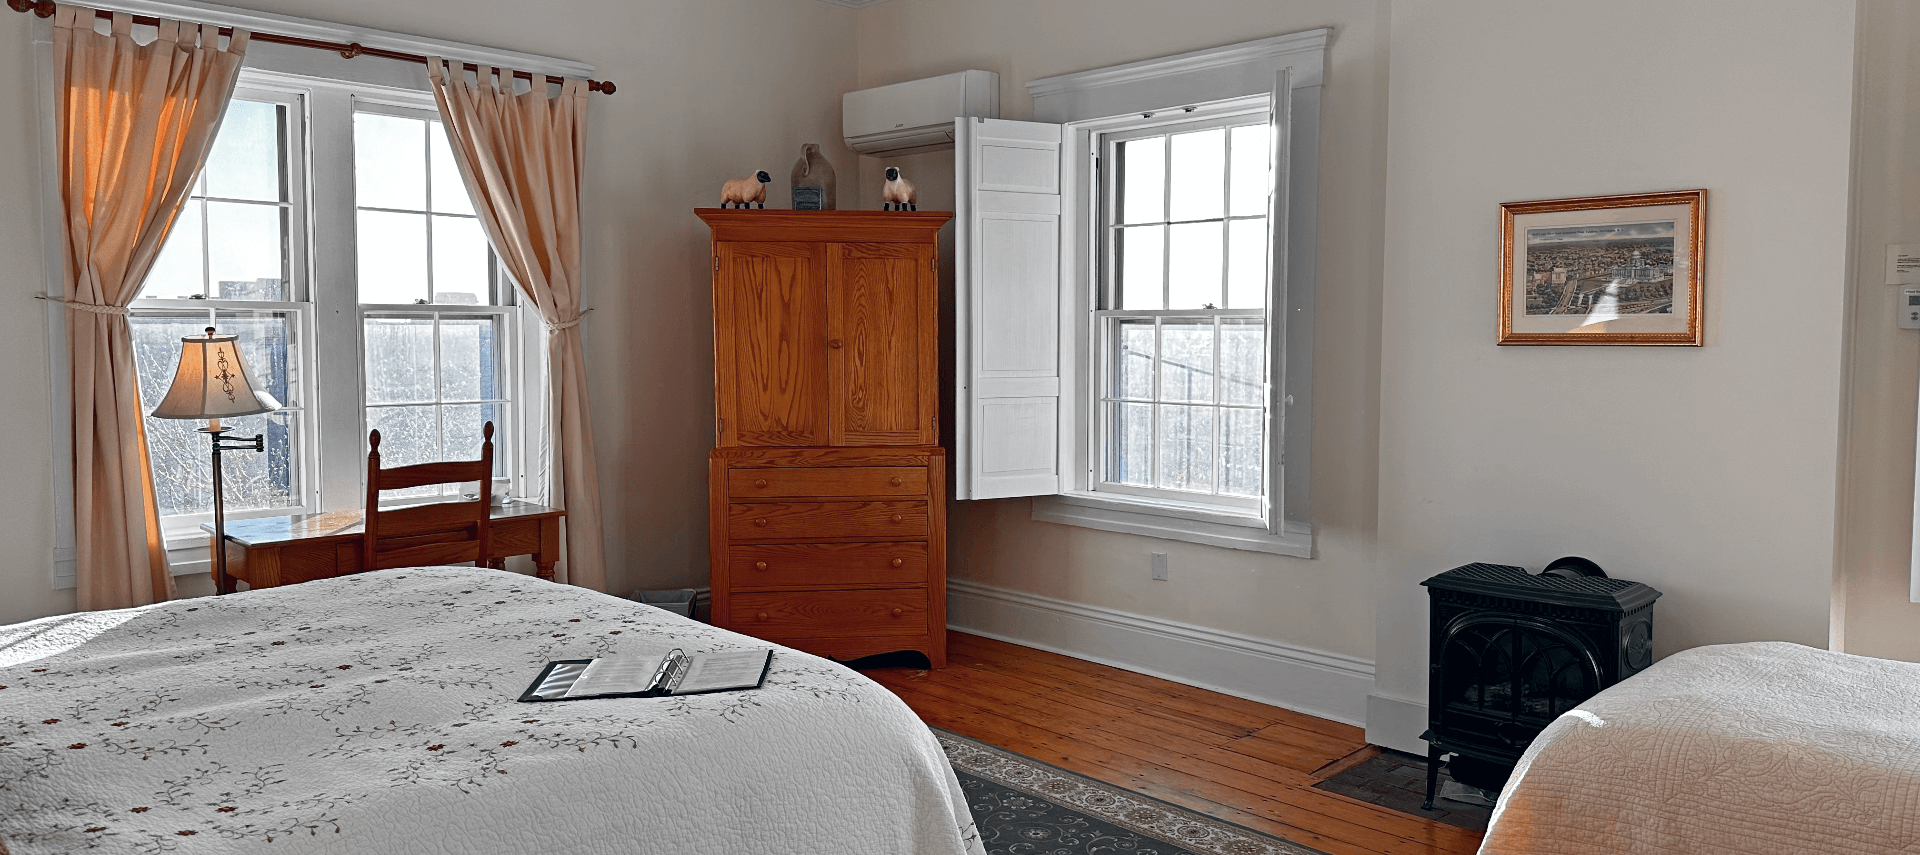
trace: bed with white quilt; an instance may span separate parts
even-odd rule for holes
[[[765,686],[758,690],[672,697],[517,703],[516,699],[548,660],[768,647],[764,642],[594,592],[485,568],[418,568],[377,572],[233,595],[50,618],[0,628],[0,852],[278,853],[865,853],[945,855],[983,852],[956,778],[931,733],[898,698],[853,671],[807,654],[776,646]]]
[[[1529,746],[1504,791],[1480,852],[1507,855],[1615,855],[1619,853],[1690,853],[1694,855],[1854,855],[1920,852],[1920,664],[1868,658],[1778,642],[1701,647],[1677,653],[1560,716]]]

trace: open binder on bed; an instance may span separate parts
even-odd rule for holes
[[[606,657],[594,659],[560,660],[549,662],[518,700],[524,703],[612,697],[654,697],[752,689],[762,686],[771,663],[772,649],[724,651],[689,655],[676,648],[663,656]]]

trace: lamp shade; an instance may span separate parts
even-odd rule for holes
[[[151,415],[158,418],[179,419],[216,419],[266,413],[280,408],[280,403],[267,393],[254,387],[236,344],[237,335],[217,335],[214,328],[208,327],[206,335],[182,338],[182,353],[171,385],[166,395]]]

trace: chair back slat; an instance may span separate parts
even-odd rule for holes
[[[382,469],[380,451],[381,437],[378,430],[370,432],[367,479],[367,498],[362,548],[363,568],[369,570],[471,561],[483,567],[491,560],[489,528],[494,426],[490,421],[484,424],[480,460],[429,463]],[[381,491],[409,489],[434,484],[477,482],[480,487],[473,501],[439,502],[383,510],[380,506]]]
[[[403,490],[423,486],[450,483],[491,481],[492,470],[483,468],[485,461],[452,461],[410,465],[382,470],[382,490]]]

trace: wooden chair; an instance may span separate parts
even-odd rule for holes
[[[472,561],[479,567],[490,564],[489,527],[494,425],[489,421],[484,425],[480,460],[440,462],[381,469],[380,431],[371,431],[367,467],[367,493],[361,565],[366,570],[445,564]],[[408,489],[425,485],[477,481],[481,483],[475,501],[439,502],[386,510],[379,508],[381,491]]]

